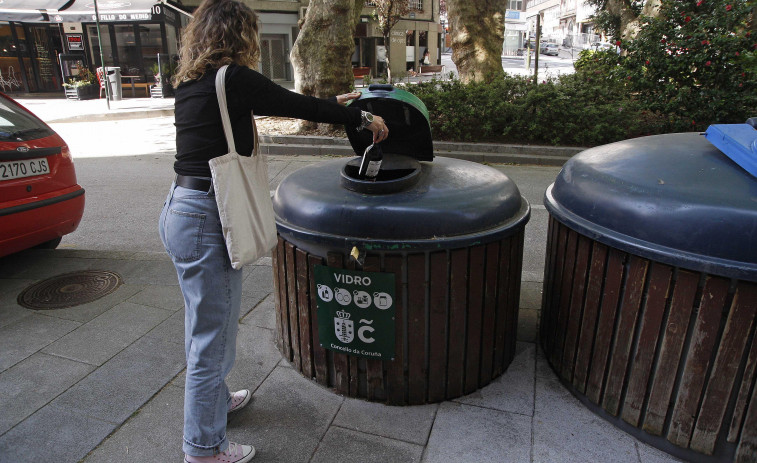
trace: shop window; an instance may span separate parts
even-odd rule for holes
[[[11,25],[0,25],[0,89],[5,92],[21,91],[23,85],[19,65],[18,54],[19,50],[12,36]]]
[[[415,48],[416,30],[406,30],[406,70],[415,69],[415,63],[416,59],[415,54]]]
[[[137,37],[135,33],[135,27],[133,24],[121,25],[119,24],[114,26],[116,36],[117,52],[119,59],[119,65],[121,69],[121,74],[129,76],[138,75],[142,75],[141,62],[139,51]]]
[[[148,80],[154,80],[154,76],[158,76],[158,56],[163,50],[163,41],[161,35],[161,29],[159,24],[139,24],[139,35],[144,75]],[[160,72],[167,76],[171,74],[170,63],[166,56],[161,56]]]

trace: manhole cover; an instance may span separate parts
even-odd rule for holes
[[[27,308],[38,310],[50,310],[71,307],[94,301],[115,291],[122,283],[122,279],[118,274],[108,271],[78,271],[57,276],[37,283],[25,289],[18,297],[18,303]]]

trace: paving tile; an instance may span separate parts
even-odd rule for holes
[[[520,308],[518,316],[517,341],[533,343],[536,341],[538,332],[538,326],[539,310]]]
[[[426,444],[439,404],[400,407],[396,406],[389,406],[357,399],[346,399],[335,419],[333,424],[340,427],[375,435],[422,445]]]
[[[47,462],[78,462],[94,447],[116,428],[115,424],[90,417],[74,409],[47,405],[2,436],[0,436],[0,463]]]
[[[144,406],[82,461],[86,463],[95,463],[180,462],[183,457],[182,446],[183,424],[183,390],[173,386],[168,386],[163,389]]]
[[[36,353],[22,361],[0,374],[0,411],[0,435],[4,433],[33,413],[91,372],[95,368],[90,365],[40,353]]]
[[[267,297],[271,294],[269,292],[257,291],[251,291],[253,292],[244,293],[242,296],[241,301],[240,320],[248,314]]]
[[[124,421],[180,372],[185,365],[183,347],[154,338],[142,337],[56,399],[53,404],[63,407],[74,408],[92,417],[110,422],[119,423]]]
[[[34,313],[0,329],[0,371],[4,370],[43,348],[80,326],[78,322],[62,320]]]
[[[273,294],[270,294],[243,318],[241,322],[247,324],[267,329],[274,330],[276,329],[275,313],[275,302]]]
[[[27,253],[22,252],[0,258],[0,279],[4,280],[18,278],[18,274],[22,272],[28,267],[33,264],[35,259],[29,259]]]
[[[33,311],[26,309],[14,303],[4,305],[0,304],[0,328],[17,322],[23,318],[27,317],[34,313]]]
[[[255,446],[258,454],[256,460],[268,462],[280,462],[291,463],[308,462],[342,403],[343,398],[303,377],[297,372],[289,368],[277,367],[254,394],[252,404],[239,413],[245,415],[231,419],[227,432],[231,440]]]
[[[634,438],[610,424],[602,418],[594,414],[576,399],[560,382],[547,363],[540,349],[537,355],[537,366],[533,445],[533,463],[561,461],[568,463],[581,463],[589,461],[614,462],[633,462],[638,461]]]
[[[12,304],[16,304],[18,295],[27,287],[36,282],[36,280],[30,279],[0,279],[0,306]]]
[[[255,391],[259,388],[281,360],[281,355],[273,343],[273,332],[267,329],[246,325],[240,325],[237,337],[237,353],[234,366],[226,380],[227,384],[231,390],[248,389]],[[250,409],[245,408],[233,416],[232,420],[239,421],[244,421],[248,413],[253,414]]]
[[[534,402],[535,353],[536,345],[531,343],[518,342],[516,346],[516,356],[504,374],[485,387],[473,393],[455,400],[457,402],[480,407],[521,414],[521,415],[533,416]]]
[[[313,457],[310,463],[351,463],[355,462],[368,463],[383,463],[420,462],[423,450],[423,446],[354,431],[349,429],[332,426],[325,435]]]
[[[506,463],[516,463],[529,462],[531,453],[531,417],[450,402],[440,404],[423,460],[429,463],[487,462]]]
[[[656,448],[639,441],[637,441],[636,445],[639,457],[640,463],[679,463],[683,460],[680,460],[671,455]]]
[[[114,292],[94,301],[72,307],[61,309],[38,311],[40,313],[53,317],[85,323],[93,319],[106,312],[115,306],[125,301],[137,293],[143,290],[145,286],[139,285],[122,284]]]
[[[185,317],[185,312],[182,310],[174,313],[145,335],[149,337],[156,337],[169,342],[181,345],[184,349],[184,343],[185,331],[184,327]]]
[[[536,272],[541,274],[543,279],[543,273],[546,251],[548,221],[549,215],[546,210],[532,208],[529,222],[525,228],[523,263],[523,272]],[[531,281],[540,281],[538,280],[528,280]]]
[[[108,260],[103,262],[104,268],[119,273],[123,278],[126,283],[132,284],[155,285],[177,285],[178,282],[175,268],[170,260],[149,261],[145,260]]]
[[[89,322],[81,326],[45,348],[43,352],[95,365],[101,365],[119,352],[165,320],[171,315],[170,311],[125,302],[116,306]]]
[[[249,273],[245,278],[242,285],[242,309],[239,317],[242,318],[248,313],[273,291],[273,282],[272,267],[265,265],[255,265],[250,267]]]
[[[541,309],[542,300],[543,282],[525,281],[521,284],[520,302],[519,307],[522,309]]]
[[[166,261],[171,262],[170,256],[164,251],[154,252],[156,251],[141,251],[133,253],[128,258],[134,260],[157,261]]]
[[[37,257],[29,260],[20,270],[16,276],[20,278],[42,280],[63,274],[78,271],[90,269],[91,262],[86,259],[76,259],[47,256],[49,257]]]
[[[179,285],[151,285],[145,287],[143,290],[128,299],[128,301],[137,304],[169,310],[176,311],[180,310],[184,308],[184,301]]]

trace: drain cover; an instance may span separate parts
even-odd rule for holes
[[[113,292],[123,283],[121,278],[118,274],[108,271],[79,271],[64,274],[44,280],[26,288],[18,297],[17,302],[26,308],[38,310],[50,310],[71,307],[94,301]]]

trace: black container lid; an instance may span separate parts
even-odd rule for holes
[[[362,95],[359,99],[350,101],[350,105],[380,116],[385,120],[389,130],[389,137],[381,144],[384,154],[399,154],[409,156],[421,161],[432,161],[434,156],[428,111],[423,102],[411,93],[388,85],[375,84],[361,90]],[[360,130],[356,127],[345,126],[346,133],[351,144],[357,155],[362,156],[365,150],[372,142],[372,133],[367,130]]]
[[[638,138],[597,147],[579,153],[566,163],[555,181],[546,191],[545,206],[554,217],[580,233],[613,247],[657,261],[684,268],[757,282],[757,179],[751,176],[697,133],[681,133]]]
[[[496,169],[472,162],[440,157],[433,163],[421,163],[422,172],[413,186],[391,194],[365,194],[341,187],[341,174],[345,160],[338,159],[307,166],[288,175],[277,188],[273,200],[278,232],[305,249],[309,243],[325,244],[337,249],[349,248],[353,243],[358,243],[366,249],[385,250],[447,249],[491,241],[514,233],[525,227],[531,209],[513,181]]]

